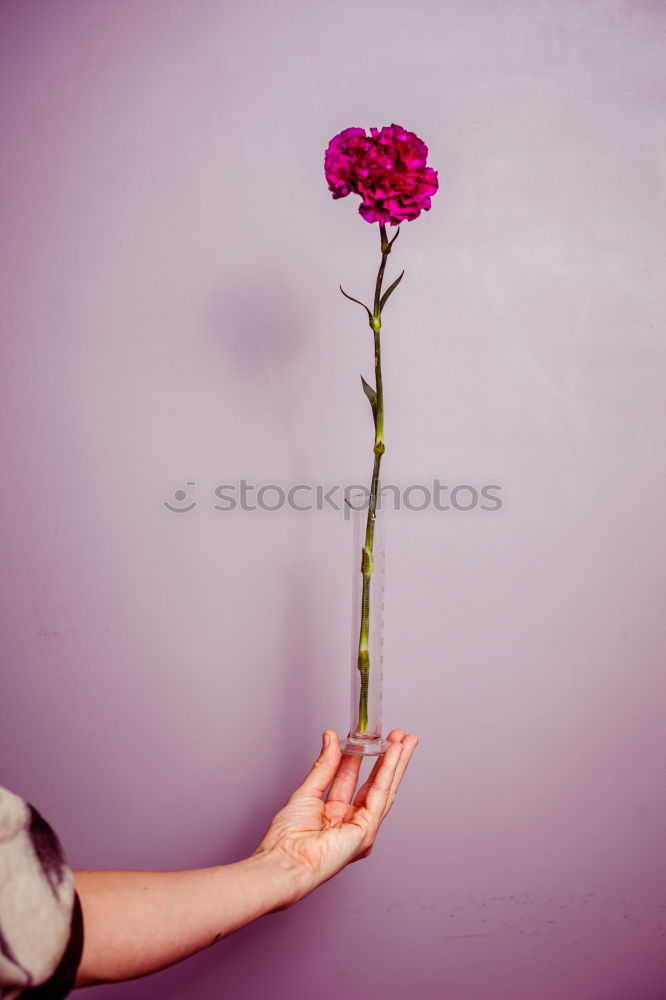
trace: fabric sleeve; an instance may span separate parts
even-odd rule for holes
[[[57,836],[36,809],[6,789],[0,787],[0,997],[4,1000],[39,998],[43,1000],[60,1000],[68,994],[73,986],[83,947],[83,922],[80,904],[75,892],[73,876]]]

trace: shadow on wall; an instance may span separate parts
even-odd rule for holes
[[[274,386],[276,393],[285,388],[287,374],[301,354],[308,338],[306,323],[300,304],[300,298],[293,294],[289,281],[278,269],[273,268],[235,281],[219,291],[213,300],[210,310],[210,326],[215,343],[220,346],[228,362],[239,376],[252,380],[274,376]]]
[[[293,290],[295,276],[282,274],[279,268],[274,265],[237,280],[220,289],[211,302],[209,312],[209,329],[215,351],[210,364],[217,364],[218,351],[239,379],[238,396],[248,406],[261,401],[261,409],[270,413],[271,424],[279,421],[284,433],[284,441],[292,446],[293,470],[300,478],[309,476],[309,464],[303,445],[308,426],[303,398],[309,377],[307,366],[299,362],[305,353],[310,335],[307,318],[302,309],[302,296]]]
[[[280,610],[271,661],[262,663],[256,656],[249,668],[257,671],[258,714],[249,728],[249,756],[244,756],[244,767],[248,774],[242,824],[222,845],[213,830],[202,857],[202,864],[229,863],[247,856],[256,848],[272,818],[306,774],[320,751],[316,694],[321,687],[321,672],[328,667],[322,647],[315,560],[302,550],[281,568],[273,600]],[[307,462],[302,435],[308,430],[301,390],[309,376],[301,362],[309,338],[306,319],[286,280],[275,267],[268,272],[254,274],[221,289],[212,302],[209,313],[210,364],[228,366],[238,379],[238,397],[244,407],[261,406],[259,420],[268,412],[272,423],[280,423],[279,437],[283,437],[295,467],[305,474]],[[281,945],[295,918],[305,935],[321,933],[316,921],[302,921],[298,908],[276,915],[270,915],[242,929],[201,954],[144,981],[127,984],[128,995],[135,999],[209,996],[232,986],[239,997],[252,996],[257,972],[266,963],[293,963],[294,955],[282,955]],[[261,697],[262,675],[271,678],[267,686],[276,693],[272,701]],[[258,617],[256,630],[263,627]]]

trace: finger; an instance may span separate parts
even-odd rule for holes
[[[362,755],[354,754],[343,754],[342,760],[328,793],[326,801],[350,803],[353,797],[363,759]],[[388,734],[387,740],[391,742],[402,739],[404,732],[400,729],[396,729]],[[375,763],[375,774],[377,767]]]
[[[327,796],[327,801],[349,803],[355,790],[363,757],[357,754],[343,754],[340,764]]]
[[[400,741],[391,745],[384,755],[383,761],[373,781],[368,790],[364,806],[378,825],[381,821],[388,799],[395,772],[403,752],[403,745]]]
[[[382,821],[390,810],[396,797],[398,788],[403,778],[409,762],[418,743],[418,738],[413,734],[408,734],[403,741],[403,751],[395,771],[391,785],[387,802],[382,817]]]
[[[358,807],[363,807],[366,802],[367,794],[375,779],[384,759],[384,753],[377,758],[377,759],[365,782],[359,789],[354,800],[354,805]],[[388,743],[400,742],[404,736],[404,731],[401,729],[395,729],[390,732],[387,737]]]
[[[302,796],[314,796],[321,797],[333,778],[340,762],[341,754],[337,732],[328,729],[323,735],[324,744],[320,755],[314,763],[310,771],[304,780],[291,795],[289,801]]]
[[[384,753],[377,758],[371,771],[363,784],[358,791],[353,804],[358,807],[364,807],[368,792],[373,783],[378,772],[384,761]],[[405,733],[401,730],[394,730],[387,736],[388,742],[400,742]]]

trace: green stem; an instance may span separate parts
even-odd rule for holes
[[[387,239],[385,226],[380,224],[380,231],[382,258],[377,277],[373,313],[370,325],[374,334],[375,380],[375,403],[373,411],[375,429],[374,448],[374,459],[367,518],[365,540],[361,555],[361,570],[363,577],[359,642],[357,663],[360,674],[360,691],[357,733],[365,734],[368,724],[368,701],[370,662],[368,645],[370,609],[370,589],[373,565],[373,551],[378,483],[381,458],[385,450],[383,435],[384,418],[380,336],[381,324],[381,313],[380,302],[382,291],[382,284],[387,257],[391,250],[391,244]]]

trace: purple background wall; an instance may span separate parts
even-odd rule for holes
[[[378,236],[349,201],[332,202],[323,178],[323,151],[331,135],[350,125],[403,124],[425,138],[442,186],[430,213],[402,228],[389,273],[408,272],[385,314],[386,481],[502,484],[501,512],[396,512],[388,528],[384,721],[418,733],[422,742],[371,861],[353,866],[297,907],[257,923],[183,965],[144,982],[103,988],[116,997],[259,997],[420,996],[427,1000],[661,1000],[666,995],[664,573],[663,211],[665,7],[649,0],[533,0],[225,3],[212,0],[1,0],[0,5],[2,390],[4,620],[0,749],[2,782],[30,798],[52,822],[78,867],[180,868],[235,860],[252,851],[265,825],[316,756],[324,727],[346,731],[349,658],[350,530],[337,512],[219,512],[212,491],[219,483],[365,483],[369,474],[370,420],[357,376],[372,374],[370,332],[336,286],[369,299],[378,261]],[[173,515],[162,504],[189,480],[196,510]]]

